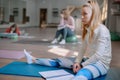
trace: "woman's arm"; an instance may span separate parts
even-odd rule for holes
[[[20,35],[20,31],[18,27],[16,27],[16,32],[19,36]]]
[[[72,14],[72,12],[77,8],[74,6],[67,6],[67,10],[70,15]]]
[[[10,33],[11,29],[10,27],[8,28],[7,28],[5,32],[8,33]]]
[[[86,41],[82,41],[82,45],[81,45],[79,53],[77,57],[76,58],[75,63],[79,63],[80,64],[82,60],[84,55],[87,48],[87,44]]]
[[[102,60],[103,61],[105,55],[107,56],[111,56],[112,55],[109,55],[109,51],[111,54],[111,49],[110,51],[111,47],[111,46],[110,42],[111,44],[109,32],[104,30],[100,30],[100,32],[97,39],[96,49],[94,50],[96,50],[94,55],[92,56],[86,61],[81,64],[84,66],[89,65],[89,64],[97,62],[98,60]],[[108,49],[108,53],[105,53],[106,49],[107,51]]]
[[[67,24],[65,25],[68,27],[73,30],[75,29],[75,21],[73,17],[71,15],[70,17]]]
[[[83,67],[80,65],[80,64],[83,58],[85,52],[87,48],[86,49],[86,44],[84,40],[82,43],[82,46],[80,48],[80,52],[76,58],[75,62],[73,66],[73,72],[76,73]]]
[[[60,22],[58,26],[63,26],[64,25],[64,21],[63,17],[61,17]]]

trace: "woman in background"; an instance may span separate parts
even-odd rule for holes
[[[17,25],[18,24],[13,24],[13,25],[6,29],[6,33],[17,33],[15,34],[20,35],[20,31]]]
[[[73,12],[68,10],[69,9],[63,9],[60,15],[61,17],[60,24],[58,26],[58,30],[57,28],[56,34],[54,40],[50,43],[54,44],[60,42],[59,43],[60,44],[65,44],[66,42],[66,37],[69,37],[74,35],[75,22],[73,17],[69,15],[71,14],[69,13]],[[62,40],[59,42],[58,38],[61,34],[62,36],[61,40],[62,38]]]

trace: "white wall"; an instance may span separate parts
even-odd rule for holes
[[[114,4],[113,5],[113,0],[109,0],[108,3],[109,4],[108,9],[108,16],[107,23],[108,21],[107,26],[109,27],[110,31],[115,32],[116,32],[120,33],[120,16],[115,16],[111,14],[111,9],[114,8],[116,9],[116,6],[118,5]]]
[[[23,8],[26,8],[26,4],[25,1],[19,0],[18,1],[14,0],[0,0],[1,4],[0,3],[0,7],[3,7],[4,9],[4,21],[9,22],[9,19],[10,15],[13,15],[13,10],[14,8],[18,8],[18,12],[19,12],[18,16],[15,16],[15,22],[18,23],[22,23],[22,19],[23,15],[22,16],[23,11],[22,13]]]
[[[116,32],[118,32],[120,36],[120,16],[117,16],[117,21],[116,28]]]
[[[3,10],[4,14],[4,19],[3,20],[8,22],[9,20],[8,21],[9,15],[8,17],[9,13],[9,5],[8,0],[3,0],[5,1],[1,0],[1,7],[3,7],[4,11]]]
[[[113,16],[111,13],[111,8],[115,7],[112,5],[112,1],[114,0],[110,0],[109,2],[108,0],[108,14],[107,23],[107,27],[111,30],[109,31],[115,32],[116,30],[116,16]]]
[[[40,8],[47,8],[48,12],[47,10],[47,23],[59,23],[59,17],[53,17],[52,14],[52,9],[54,8],[58,8],[59,12],[64,8],[65,8],[69,5],[73,5],[78,6],[83,5],[81,4],[85,2],[85,0],[27,0],[27,16],[31,17],[30,18],[30,22],[26,23],[32,26],[39,26],[40,19],[39,21],[40,17]]]
[[[37,21],[37,10],[36,12],[37,8],[36,10],[37,5],[36,4],[36,0],[27,0],[26,6],[27,12],[27,17],[28,15],[30,19],[28,23],[26,23],[30,26],[36,26],[38,24]]]
[[[85,2],[88,0],[23,0],[27,2],[26,9],[27,7],[27,16],[31,17],[30,18],[30,22],[26,23],[30,26],[39,26],[40,18],[40,8],[47,8],[47,23],[59,23],[59,17],[53,17],[52,14],[52,9],[54,8],[58,8],[59,12],[61,11],[59,10],[63,10],[62,9],[67,7],[68,6],[74,5],[75,6],[80,6]],[[76,12],[75,15],[77,13],[79,16],[79,12]],[[101,2],[100,0],[99,2]]]
[[[86,1],[86,0],[0,0],[1,1],[2,1],[1,6],[3,6],[5,9],[5,15],[4,19],[5,21],[9,21],[9,16],[12,15],[13,15],[13,8],[18,8],[19,10],[19,14],[17,15],[20,15],[15,17],[15,22],[19,24],[23,23],[22,22],[22,16],[23,18],[22,13],[23,13],[22,10],[24,8],[26,8],[27,12],[27,14],[25,15],[29,16],[30,20],[30,21],[26,23],[28,26],[39,26],[40,18],[40,8],[47,8],[48,12],[47,10],[47,23],[59,23],[59,17],[53,17],[52,14],[52,9],[54,8],[58,8],[59,12],[64,8],[65,8],[70,5],[80,6],[80,5]],[[25,2],[27,3],[24,3]]]

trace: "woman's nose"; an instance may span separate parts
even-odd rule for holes
[[[85,16],[81,16],[82,20],[84,17]]]

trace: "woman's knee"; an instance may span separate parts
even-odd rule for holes
[[[107,74],[107,70],[105,69],[104,65],[103,65],[99,63],[95,63],[97,64],[93,64],[86,66],[80,70],[78,72],[76,75],[76,77],[79,76],[83,76],[87,78],[88,79],[93,79],[104,75]],[[79,78],[80,78],[81,77],[79,77]]]
[[[92,71],[87,70],[89,69],[82,68],[84,69],[79,70],[76,75],[75,77],[78,77],[79,79],[84,77],[85,79],[86,77],[86,80],[94,78],[93,77],[93,76],[91,72]]]

